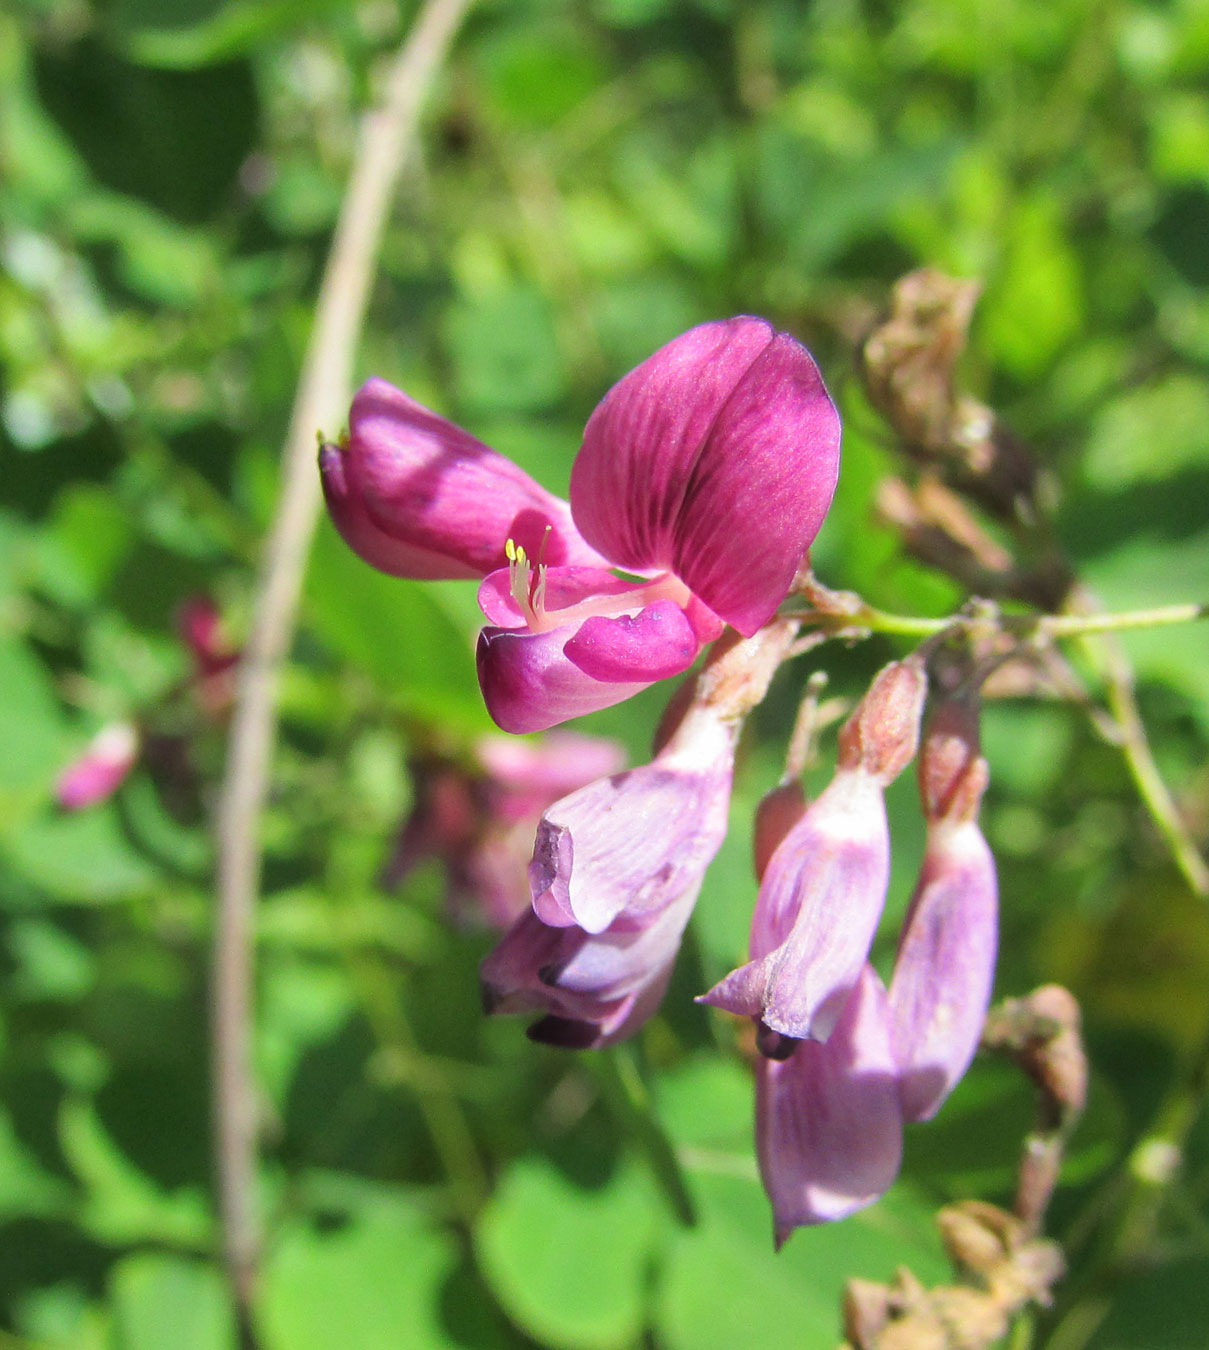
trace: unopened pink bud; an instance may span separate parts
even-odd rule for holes
[[[909,1120],[930,1119],[965,1072],[977,1048],[990,999],[997,946],[997,887],[994,860],[976,822],[944,820],[930,824],[921,874],[904,923],[889,993],[895,1050],[899,1066],[904,1117]]]
[[[919,729],[927,688],[927,679],[921,660],[909,659],[889,664],[877,675],[865,696],[839,734],[839,764],[841,768],[862,768],[886,786],[898,776],[915,755],[919,737]]]
[[[561,799],[547,810],[539,826],[529,871],[533,907],[520,917],[481,966],[484,994],[490,1012],[544,1011],[547,1015],[529,1029],[531,1038],[576,1049],[606,1044],[632,1034],[658,1005],[705,874],[725,835],[737,725],[721,720],[712,707],[694,704],[652,763],[599,780]]]
[[[763,1021],[771,1030],[793,1038],[827,1039],[864,965],[885,899],[889,873],[889,841],[881,781],[860,767],[838,770],[830,784],[786,836],[772,856],[762,882],[753,918],[750,942],[751,960],[716,984],[700,1001]]]
[[[107,725],[96,735],[83,754],[60,774],[55,786],[55,798],[62,809],[71,811],[83,809],[102,802],[112,795],[129,773],[137,758],[139,742],[135,728],[126,722]]]

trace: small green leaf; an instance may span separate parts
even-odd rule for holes
[[[538,1340],[559,1350],[623,1350],[635,1342],[644,1320],[646,1270],[651,1257],[660,1205],[648,1175],[633,1161],[622,1162],[604,1185],[591,1190],[578,1187],[551,1163],[537,1156],[517,1160],[482,1213],[476,1233],[476,1248],[485,1277],[509,1315]]]
[[[457,1259],[452,1238],[431,1226],[406,1195],[380,1188],[381,1195],[365,1199],[342,1221],[320,1228],[298,1219],[288,1221],[275,1236],[263,1278],[262,1316],[267,1350],[328,1350],[345,1344],[363,1350],[453,1350],[457,1343],[444,1324],[440,1291]]]
[[[234,1326],[228,1298],[219,1272],[206,1263],[164,1253],[145,1252],[126,1257],[115,1267],[110,1277],[111,1299],[116,1337],[115,1350],[232,1350],[235,1344]]]

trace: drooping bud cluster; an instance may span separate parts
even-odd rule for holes
[[[703,1000],[757,1020],[757,1141],[762,1177],[772,1199],[778,1244],[797,1226],[843,1217],[878,1197],[898,1173],[903,1122],[931,1118],[964,1072],[977,1046],[990,996],[996,944],[996,886],[993,860],[975,821],[987,773],[978,749],[976,695],[968,683],[959,695],[938,695],[918,760],[920,789],[927,830],[925,857],[904,925],[889,992],[868,962],[869,948],[885,901],[890,850],[881,790],[910,762],[916,744],[926,685],[922,662],[912,659],[886,667],[839,735],[839,762],[832,783],[785,833],[764,870],[751,933],[751,961],[715,986]]]

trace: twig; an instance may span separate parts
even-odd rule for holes
[[[250,1040],[253,914],[260,870],[259,828],[275,731],[278,670],[291,641],[320,495],[314,456],[316,430],[342,419],[350,392],[354,354],[388,210],[424,97],[471,0],[428,0],[389,71],[382,107],[366,117],[327,262],[283,452],[281,492],[258,579],[249,634],[240,667],[223,782],[217,809],[217,900],[212,999],[214,1144],[224,1261],[238,1312],[242,1346],[257,1344],[250,1316],[261,1241],[255,1193],[257,1113]]]
[[[1209,897],[1209,870],[1183,820],[1178,807],[1157,766],[1137,704],[1132,666],[1119,641],[1107,635],[1095,645],[1105,680],[1105,698],[1118,729],[1119,744],[1138,793],[1191,890],[1200,897]]]

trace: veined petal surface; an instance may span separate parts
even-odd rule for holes
[[[748,636],[769,619],[784,596],[830,504],[838,472],[839,420],[814,362],[804,347],[760,318],[742,317],[701,325],[668,344],[615,385],[590,418],[571,479],[574,518],[585,538],[620,566],[633,569],[667,568],[687,584],[713,611]]]
[[[549,493],[515,464],[383,380],[371,379],[357,393],[350,408],[348,444],[336,451],[342,457],[345,493],[378,532],[435,558],[448,559],[447,571],[437,574],[431,563],[424,576],[481,576],[506,563],[505,542],[511,537],[534,557],[552,564],[577,563],[599,566],[603,560],[582,538],[571,520],[567,503]]]
[[[881,787],[872,776],[858,769],[840,771],[775,851],[765,873],[753,918],[751,941],[752,960],[721,980],[700,1000],[735,1013],[761,1018],[772,1030],[793,1038],[826,1040],[863,966],[883,908],[889,876],[889,838]]]
[[[871,967],[864,968],[828,1042],[804,1042],[785,1061],[761,1060],[757,1067],[756,1136],[761,1175],[773,1207],[776,1242],[779,1247],[796,1227],[841,1219],[876,1200],[893,1182],[901,1162],[902,1126],[885,991]]]

